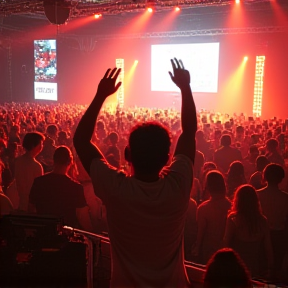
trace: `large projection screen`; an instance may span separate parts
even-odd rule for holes
[[[175,92],[179,92],[179,88],[171,81],[168,71],[172,71],[171,63],[167,60],[175,57],[182,60],[186,69],[189,70],[191,78],[191,87],[193,92],[217,93],[218,89],[219,51],[219,43],[197,43],[193,44],[171,44],[151,45],[151,90],[154,91]],[[163,75],[163,71],[167,71],[167,73]]]
[[[51,100],[57,101],[58,98],[57,93],[57,82],[56,78],[57,74],[57,58],[56,39],[50,40],[34,40],[34,99]]]

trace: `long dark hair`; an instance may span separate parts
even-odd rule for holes
[[[258,233],[260,226],[260,222],[263,217],[258,197],[255,188],[250,185],[246,184],[242,185],[236,190],[233,203],[231,212],[229,216],[239,216],[243,226],[248,228],[248,232],[251,234]]]
[[[223,249],[219,250],[211,257],[206,266],[206,271],[204,277],[204,288],[221,288],[225,287],[234,288],[247,288],[252,287],[251,277],[244,263],[236,252],[232,249],[228,248]]]
[[[231,199],[233,199],[234,193],[237,188],[238,187],[243,184],[247,183],[245,178],[244,167],[241,161],[235,161],[230,164],[230,166],[227,175],[228,196]]]

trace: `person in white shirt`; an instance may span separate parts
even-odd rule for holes
[[[112,265],[111,287],[188,287],[188,281],[184,265],[183,248],[183,238],[185,222],[193,179],[193,165],[195,154],[195,133],[197,129],[196,110],[190,86],[190,74],[184,67],[181,60],[172,59],[173,74],[169,71],[172,81],[181,89],[182,99],[182,108],[181,112],[182,132],[179,138],[171,165],[165,168],[169,158],[170,143],[170,135],[166,128],[155,122],[142,123],[132,129],[129,138],[129,146],[126,150],[126,158],[132,165],[132,175],[128,176],[118,171],[109,165],[101,152],[91,141],[94,128],[100,110],[106,98],[117,91],[121,84],[116,82],[121,69],[108,69],[100,83],[95,97],[80,121],[76,130],[73,141],[78,155],[83,165],[92,178],[95,193],[103,202],[106,207],[110,241],[111,241]]]

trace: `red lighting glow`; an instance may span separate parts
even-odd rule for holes
[[[98,18],[102,17],[102,14],[95,14],[94,17],[96,19],[100,19]]]
[[[235,0],[236,5],[237,4],[240,4],[240,0]]]
[[[149,13],[152,13],[153,12],[153,8],[150,7],[147,9]]]
[[[175,11],[178,11],[176,12],[180,11],[180,7],[176,6],[178,7],[175,7]]]
[[[245,56],[244,59],[245,62],[248,61],[248,56]]]

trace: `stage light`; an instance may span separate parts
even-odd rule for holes
[[[255,78],[254,83],[254,90],[253,109],[253,114],[257,116],[258,117],[260,117],[262,112],[262,99],[263,95],[264,79],[264,70],[266,57],[264,55],[262,56],[256,56]]]
[[[245,56],[244,59],[245,62],[248,61],[248,56]]]
[[[180,11],[180,7],[176,6],[178,7],[175,7],[175,11],[177,12]]]
[[[240,4],[240,0],[235,0],[236,5],[237,4]]]
[[[135,60],[134,63],[134,65],[137,65],[138,64],[138,60]]]
[[[94,17],[96,19],[100,19],[98,18],[102,17],[102,14],[98,13],[99,14],[95,14]]]
[[[153,12],[153,8],[149,7],[148,6],[147,10],[150,14],[151,13]]]

